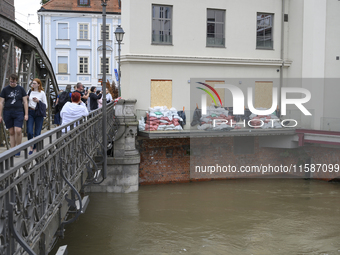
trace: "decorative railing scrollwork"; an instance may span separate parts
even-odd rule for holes
[[[32,252],[39,254],[42,246],[40,239],[48,227],[48,233],[57,232],[58,228],[50,229],[57,224],[49,224],[52,222],[67,223],[71,221],[68,215],[69,203],[66,199],[74,199],[81,203],[80,198],[76,193],[81,189],[85,182],[91,182],[96,172],[88,168],[89,163],[95,164],[92,159],[98,152],[107,147],[102,144],[102,109],[91,112],[89,116],[81,118],[72,123],[58,127],[1,154],[0,165],[0,254],[24,254]],[[110,136],[115,133],[115,126],[114,107],[112,103],[107,106],[107,134]],[[46,235],[43,240],[47,251],[52,247],[54,240]],[[33,144],[37,144],[37,152],[28,157],[28,152]],[[23,155],[19,161],[14,162],[14,155],[20,151]],[[78,213],[82,212],[81,206]],[[113,141],[112,137],[107,141]],[[70,183],[74,188],[73,192]]]

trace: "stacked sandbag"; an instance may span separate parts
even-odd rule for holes
[[[273,128],[282,128],[282,126],[279,119],[275,114],[265,115],[260,115],[252,114],[248,117],[250,118],[249,124],[252,125],[250,126],[256,129],[260,128],[264,129]],[[256,108],[259,110],[265,110],[267,109],[261,108]]]
[[[178,116],[177,110],[175,108],[171,108],[170,110],[165,106],[155,106],[157,107],[149,108],[147,115],[145,125],[145,131],[162,131],[179,130],[183,130],[179,122],[184,120],[182,118]]]
[[[142,116],[140,120],[139,119],[139,123],[138,127],[139,131],[144,131],[145,129],[145,124],[144,119]]]
[[[218,130],[222,130],[227,128],[230,129],[235,123],[234,116],[232,116],[228,115],[228,110],[222,107],[216,108],[213,106],[207,108],[207,114],[202,116],[200,119],[200,125],[196,127],[200,130],[205,130],[209,129]],[[214,119],[215,121],[215,126],[214,123]]]

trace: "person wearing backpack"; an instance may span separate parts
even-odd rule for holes
[[[65,91],[61,93],[57,96],[56,105],[56,111],[54,121],[55,119],[54,124],[56,124],[58,127],[61,123],[60,116],[60,113],[62,109],[66,102],[71,102],[71,94],[72,96],[71,89],[71,85],[67,85]]]

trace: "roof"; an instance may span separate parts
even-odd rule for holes
[[[102,12],[101,0],[90,0],[90,6],[82,6],[78,5],[79,0],[51,0],[45,4],[41,6],[41,8],[39,12],[43,11],[64,12],[87,12],[85,13],[92,12]],[[119,7],[119,0],[109,0],[107,1],[106,12],[109,13],[115,13],[119,14],[121,13],[121,9]]]

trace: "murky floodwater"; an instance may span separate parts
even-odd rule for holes
[[[85,214],[80,216],[79,220],[67,227],[64,240],[59,240],[56,246],[67,244],[70,255],[79,254],[85,255],[104,254],[205,254],[241,254],[340,254],[340,184],[293,179],[255,180],[244,179],[195,183],[142,186],[138,192],[129,194],[120,194],[100,193],[90,194],[90,203]]]

